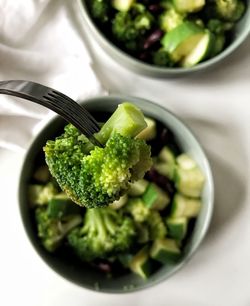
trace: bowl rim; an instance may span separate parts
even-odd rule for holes
[[[104,35],[94,23],[87,9],[86,0],[77,0],[78,6],[80,10],[82,16],[85,22],[90,29],[97,38],[97,40],[101,46],[105,49],[104,51],[108,50],[113,53],[111,54],[108,53],[110,57],[114,57],[119,60],[119,64],[120,64],[126,67],[130,66],[131,70],[136,71],[141,74],[143,72],[146,76],[162,77],[179,76],[201,71],[202,70],[211,67],[227,58],[231,54],[243,43],[250,33],[250,21],[233,43],[231,44],[219,54],[192,67],[187,68],[175,67],[177,68],[160,67],[155,65],[151,65],[137,59],[127,53],[118,47]],[[247,8],[247,12],[250,18],[250,8]]]
[[[156,279],[150,282],[146,282],[138,287],[132,288],[128,288],[127,290],[119,289],[107,289],[99,288],[98,290],[88,285],[85,285],[67,276],[56,268],[48,261],[44,257],[39,251],[37,246],[31,238],[24,219],[23,214],[22,204],[21,196],[23,191],[22,187],[21,180],[25,172],[25,165],[38,138],[40,138],[46,128],[55,121],[59,119],[59,114],[49,118],[33,138],[27,149],[23,158],[18,180],[18,201],[19,215],[26,235],[34,251],[42,260],[42,262],[59,276],[70,283],[90,291],[94,292],[112,294],[124,294],[141,291],[155,286],[165,281],[178,271],[186,264],[187,264],[197,251],[201,245],[209,229],[213,213],[214,205],[214,181],[212,172],[209,161],[203,148],[192,130],[176,115],[165,107],[149,100],[135,96],[125,95],[109,95],[105,96],[99,95],[94,97],[88,98],[78,101],[82,105],[90,106],[94,103],[109,101],[110,100],[117,101],[130,101],[136,104],[136,102],[146,103],[148,105],[152,105],[160,112],[167,113],[173,118],[184,128],[188,131],[195,144],[202,153],[205,164],[209,187],[210,194],[207,206],[208,207],[206,215],[203,222],[202,230],[198,238],[193,245],[191,252],[190,250],[181,261],[175,265],[173,269],[167,274],[162,274]]]

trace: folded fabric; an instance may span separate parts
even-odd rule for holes
[[[92,96],[102,91],[102,88],[92,68],[91,61],[88,51],[84,43],[83,37],[80,37],[74,26],[74,22],[70,16],[68,1],[48,0],[18,0],[12,1],[4,0],[0,0],[0,18],[1,22],[0,33],[0,80],[21,79],[34,81],[54,88],[77,100]],[[11,149],[25,148],[41,120],[46,120],[54,114],[51,111],[41,106],[28,101],[11,97],[0,95],[0,148]]]

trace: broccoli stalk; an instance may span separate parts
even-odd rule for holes
[[[68,235],[68,242],[80,259],[87,261],[91,261],[97,258],[106,258],[111,254],[113,255],[122,252],[128,251],[134,239],[136,233],[133,221],[130,217],[121,215],[123,214],[110,208],[101,208],[97,209],[87,209],[84,218],[83,226],[79,226],[71,231]]]
[[[105,148],[94,147],[84,135],[81,135],[79,131],[71,125],[66,126],[64,134],[60,136],[54,141],[48,141],[44,148],[46,161],[49,167],[50,172],[56,179],[62,190],[77,204],[91,208],[96,207],[106,206],[118,199],[129,189],[129,183],[142,178],[147,170],[151,167],[152,161],[150,155],[150,148],[144,140],[134,138],[146,125],[143,114],[137,107],[129,103],[122,103],[95,136],[99,141],[105,145]]]
[[[120,104],[110,118],[104,124],[99,132],[94,136],[104,145],[110,137],[112,133],[116,132],[123,136],[135,137],[141,131],[147,126],[144,116],[140,109],[130,103],[127,102]]]

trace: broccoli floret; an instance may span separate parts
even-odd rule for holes
[[[48,141],[44,149],[46,160],[51,173],[56,179],[63,191],[77,204],[91,208],[96,207],[106,206],[116,200],[127,191],[129,187],[129,183],[142,178],[147,170],[151,167],[150,147],[142,140],[133,138],[144,128],[146,123],[142,114],[136,107],[128,103],[124,103],[110,118],[103,126],[101,130],[96,136],[100,142],[106,144],[104,148],[94,147],[85,136],[81,135],[79,131],[71,125],[66,126],[64,134],[59,137],[54,141]]]
[[[144,5],[137,3],[138,4],[133,4],[129,11],[121,11],[117,13],[112,21],[112,32],[116,40],[124,44],[125,47],[130,50],[138,48],[138,44],[142,36],[150,29],[154,19],[152,15],[147,11]]]
[[[174,62],[171,59],[167,51],[163,49],[156,50],[153,54],[152,60],[153,64],[158,65],[156,66],[172,67],[174,66]]]
[[[152,210],[147,220],[147,224],[149,229],[149,236],[151,240],[161,239],[165,237],[167,234],[167,229],[163,220],[159,212],[158,211],[154,211]]]
[[[91,261],[97,258],[106,258],[111,255],[113,256],[119,253],[128,251],[134,240],[136,233],[134,224],[131,218],[122,214],[121,211],[116,211],[110,208],[100,208],[96,209],[87,209],[84,218],[83,226],[79,226],[71,231],[68,235],[68,242],[78,256],[84,261]]]
[[[90,11],[93,17],[94,18],[103,23],[108,21],[109,19],[109,15],[110,5],[109,1],[105,0],[90,0],[89,3]]]
[[[239,20],[243,15],[245,11],[245,5],[242,1],[236,0],[215,0],[215,9],[218,16],[220,18],[226,21],[234,22]]]
[[[41,240],[42,243],[46,250],[50,252],[54,252],[61,244],[63,240],[67,233],[82,222],[82,217],[79,215],[72,215],[62,220],[50,218],[48,214],[48,210],[46,206],[36,208],[35,213],[35,217],[37,225],[38,232],[38,236]]]
[[[125,210],[131,214],[133,218],[136,222],[142,222],[146,220],[149,216],[150,215],[150,211],[149,209],[144,203],[141,198],[130,198],[128,202],[125,207]]]
[[[184,19],[185,19],[186,15],[178,12],[174,9],[176,8],[170,6],[168,9],[163,12],[160,16],[160,27],[163,31],[168,32],[172,30],[182,23],[183,23]]]
[[[207,24],[207,28],[212,32],[215,34],[225,34],[223,33],[232,29],[234,25],[234,23],[230,22],[224,22],[218,19],[210,19]]]
[[[29,185],[28,192],[29,201],[31,206],[42,205],[48,204],[49,200],[51,200],[58,192],[57,188],[56,188],[52,182],[50,182],[45,185],[37,184],[33,184]]]

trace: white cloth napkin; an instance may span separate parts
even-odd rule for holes
[[[21,79],[34,81],[51,87],[63,92],[74,99],[81,99],[98,94],[103,90],[92,68],[92,63],[83,39],[78,32],[74,23],[74,16],[69,1],[60,0],[0,0],[0,80]],[[41,120],[46,120],[55,114],[43,107],[28,101],[6,96],[0,94],[0,148],[18,150],[26,147],[30,140],[41,124]]]

